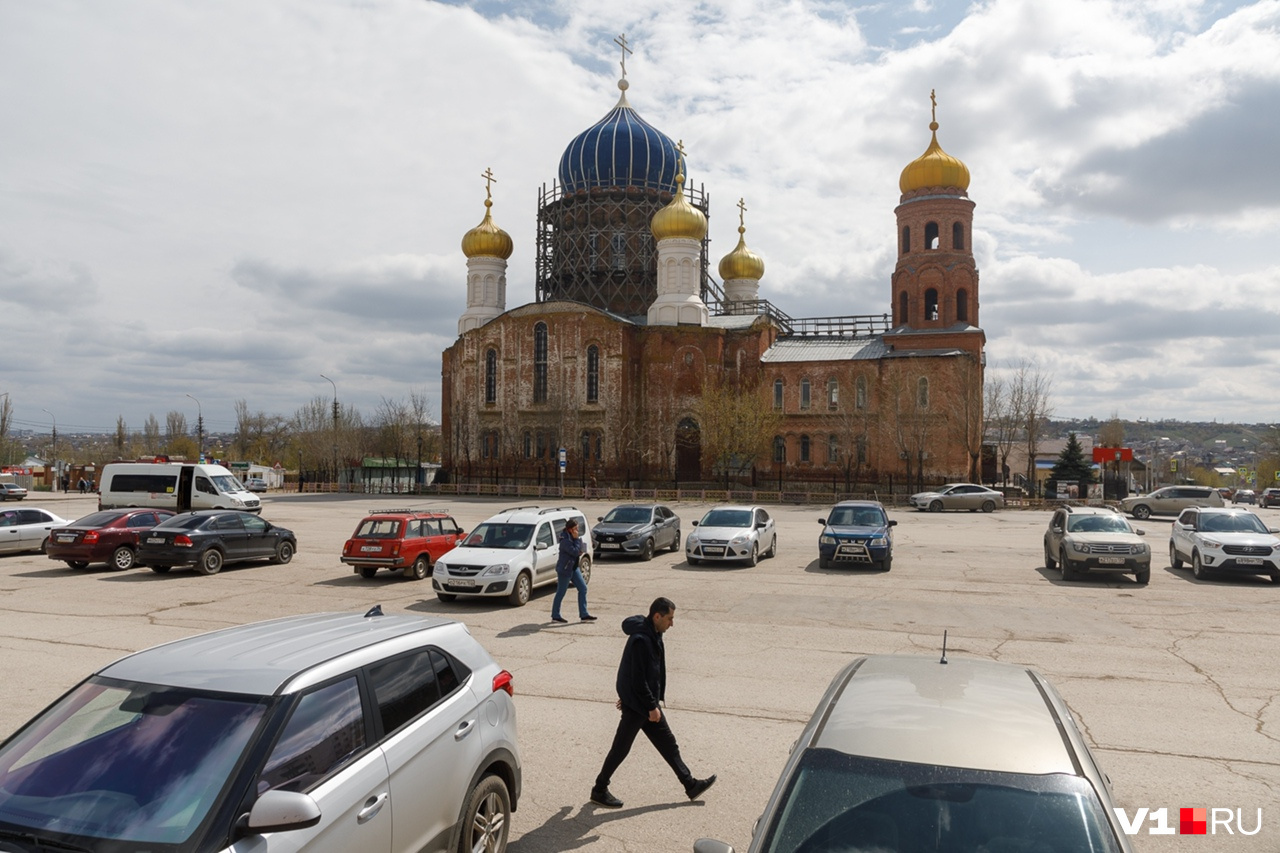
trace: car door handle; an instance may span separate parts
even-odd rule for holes
[[[383,792],[367,800],[365,805],[357,814],[357,823],[364,823],[370,820],[378,814],[389,798],[389,792]]]
[[[459,726],[454,735],[455,741],[459,741],[469,735],[473,729],[476,721],[475,719],[470,719],[462,722]]]

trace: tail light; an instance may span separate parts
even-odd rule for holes
[[[503,670],[494,677],[492,685],[493,693],[500,690],[505,691],[508,695],[513,696],[513,677],[509,671]]]
[[[392,546],[391,554],[394,556],[398,556],[400,552],[401,544],[400,542],[395,542]]]
[[[179,534],[174,537],[173,545],[179,547],[192,547],[193,543],[189,536],[185,534]]]
[[[99,541],[99,533],[96,531],[89,531],[83,534],[82,542],[86,544],[91,544]]]

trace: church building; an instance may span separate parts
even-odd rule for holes
[[[739,242],[718,264],[719,281],[709,272],[709,196],[690,181],[682,147],[642,119],[629,103],[624,64],[618,101],[608,114],[570,141],[561,159],[557,179],[537,197],[536,301],[509,309],[506,304],[506,269],[513,239],[494,222],[488,189],[483,221],[464,236],[467,300],[455,343],[443,353],[442,413],[443,469],[454,481],[556,482],[563,447],[565,484],[673,484],[728,481],[766,485],[806,482],[843,485],[917,481],[924,477],[975,480],[980,469],[985,334],[979,324],[979,279],[972,251],[972,212],[968,168],[937,143],[936,105],[927,151],[902,169],[894,238],[899,252],[884,314],[795,318],[759,295],[766,264],[746,243],[745,205],[739,201]]]

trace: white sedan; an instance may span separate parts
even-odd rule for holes
[[[774,557],[777,550],[775,522],[764,508],[759,506],[720,506],[709,510],[701,520],[693,522],[694,530],[687,536],[685,546],[687,563],[696,566],[701,560],[722,561],[744,561],[751,566],[755,566],[760,556]]]
[[[10,553],[26,551],[37,551],[44,552],[51,530],[72,523],[44,509],[32,507],[30,508],[0,510],[0,553]]]

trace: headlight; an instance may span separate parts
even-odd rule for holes
[[[230,502],[237,506],[243,506],[244,502],[241,500],[236,498],[232,498]]]
[[[486,567],[480,574],[484,576],[494,576],[507,574],[510,570],[509,564],[504,563],[502,564],[496,564]]]
[[[1221,543],[1211,539],[1203,539],[1201,543],[1203,547],[1210,549],[1219,549],[1222,547]]]
[[[820,537],[819,544],[826,545],[834,545],[838,543],[835,536],[828,534],[822,534]]]
[[[449,567],[443,562],[437,561],[434,566],[433,573],[437,575],[442,574],[449,574]]]
[[[730,540],[730,545],[743,545],[750,541],[750,534],[741,534]]]
[[[872,538],[869,542],[870,546],[875,547],[882,547],[888,544],[888,541],[886,537],[881,536]]]
[[[693,548],[697,546],[700,542],[700,540],[696,534],[691,534],[686,537],[686,544],[687,548]]]
[[[1149,546],[1145,543],[1140,543],[1136,549],[1136,554],[1147,554],[1150,550]]]
[[[1091,550],[1090,545],[1083,543],[1078,543],[1068,539],[1065,543],[1070,549],[1078,553],[1088,554]]]

